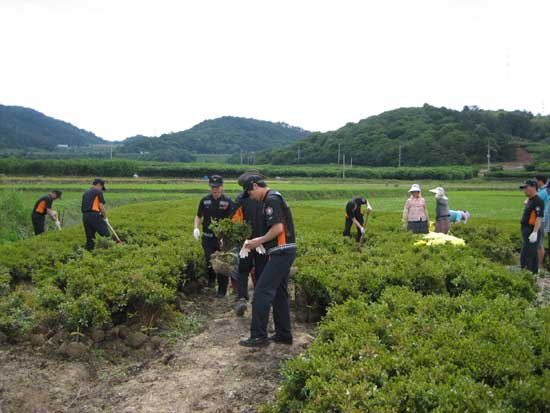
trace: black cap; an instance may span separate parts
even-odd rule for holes
[[[256,170],[253,170],[245,172],[239,176],[237,181],[240,186],[242,187],[247,179],[251,176],[259,176],[263,179],[265,179],[265,176],[260,173],[260,172]]]
[[[61,199],[62,195],[62,191],[58,190],[54,190],[50,192],[57,194],[56,195],[57,197],[57,199]]]
[[[219,175],[213,175],[209,177],[209,186],[212,187],[218,187],[223,185],[223,178]]]
[[[92,183],[93,187],[94,186],[98,184],[100,184],[101,185],[103,190],[106,191],[105,185],[105,181],[103,179],[99,178],[95,178],[93,182]]]
[[[243,183],[244,194],[247,196],[249,195],[248,192],[249,191],[253,189],[253,184],[255,183],[265,188],[266,184],[263,179],[265,178],[261,175],[254,174],[249,176],[248,176],[246,180]]]
[[[531,187],[537,188],[537,183],[536,181],[532,179],[528,179],[518,188],[523,189],[530,186]]]

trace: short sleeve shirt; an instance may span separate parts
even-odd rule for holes
[[[198,217],[203,218],[202,225],[203,233],[212,234],[211,228],[209,228],[212,221],[226,218],[230,218],[233,210],[233,203],[230,198],[224,195],[217,199],[214,199],[211,194],[209,194],[201,199],[198,206],[197,215]]]
[[[46,215],[48,209],[51,209],[53,200],[52,199],[50,195],[46,195],[42,197],[36,202],[34,207],[33,212],[39,215]]]
[[[296,244],[293,219],[289,205],[283,198],[281,194],[275,191],[270,190],[266,195],[263,205],[263,219],[265,231],[266,234],[272,226],[278,224],[283,224],[283,230],[277,238],[270,241],[264,245],[268,252],[272,252],[276,250],[280,250],[296,248]]]
[[[84,213],[89,212],[95,212],[99,213],[100,211],[99,203],[104,205],[106,203],[103,195],[103,191],[99,190],[95,188],[91,188],[83,194],[81,211]]]
[[[547,188],[542,188],[538,191],[538,195],[544,203],[544,209],[543,222],[545,222],[549,219],[546,212],[548,210],[549,198],[550,197],[548,193]]]
[[[529,199],[525,205],[523,215],[521,221],[521,225],[524,227],[530,227],[532,231],[535,224],[536,218],[542,218],[544,213],[544,203],[541,198],[537,194],[535,196]]]

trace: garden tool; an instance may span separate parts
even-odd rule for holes
[[[111,225],[108,220],[105,220],[106,223],[110,231],[111,231],[115,238],[117,242],[117,243],[121,244],[122,242],[118,235],[115,231]]]

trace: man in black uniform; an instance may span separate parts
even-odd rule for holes
[[[228,284],[228,277],[224,275],[215,273],[210,262],[210,258],[213,253],[220,250],[220,242],[215,236],[209,227],[212,221],[230,217],[233,208],[233,204],[230,198],[223,195],[223,178],[218,175],[212,175],[209,179],[209,185],[211,188],[211,193],[201,199],[194,221],[194,228],[193,235],[197,241],[200,239],[200,232],[199,228],[202,219],[202,244],[208,269],[208,283],[209,287],[215,287],[216,277],[218,281],[218,288],[216,297],[221,298],[226,296]]]
[[[245,241],[244,247],[251,251],[262,245],[265,247],[269,256],[269,260],[263,270],[260,278],[255,286],[252,307],[252,317],[249,338],[241,340],[240,344],[247,347],[255,347],[267,345],[271,341],[278,343],[292,344],[291,323],[287,288],[290,268],[296,256],[296,248],[293,219],[289,206],[280,193],[271,190],[259,175],[249,176],[243,186],[246,194],[256,201],[263,203],[260,221],[264,227],[264,235]],[[275,335],[268,338],[267,333],[268,320],[271,306],[273,306],[273,316],[275,327]]]
[[[257,283],[260,276],[268,260],[268,255],[259,253],[255,250],[248,252],[248,256],[239,258],[238,275],[238,301],[235,307],[235,311],[238,316],[243,316],[247,309],[248,295],[248,276],[254,268],[254,284]],[[251,198],[244,192],[237,196],[232,219],[235,222],[246,222],[252,227],[252,238],[260,237],[263,233],[263,224],[260,218],[262,213],[263,207],[262,203]],[[252,173],[246,173],[239,177],[238,182],[242,187],[246,180]]]
[[[533,180],[527,180],[520,187],[528,198],[526,202],[521,222],[522,244],[520,259],[521,268],[527,269],[536,274],[538,271],[538,233],[542,223],[542,219],[544,212],[544,203],[537,193],[537,183]]]
[[[49,215],[54,222],[58,229],[61,229],[61,225],[58,219],[57,211],[52,210],[53,201],[57,199],[61,199],[62,192],[58,190],[54,190],[47,195],[43,196],[35,203],[31,217],[35,235],[38,235],[45,232],[46,219],[46,215]]]
[[[355,197],[351,198],[353,199],[346,204],[346,218],[344,231],[343,236],[351,237],[351,229],[354,224],[357,228],[356,240],[359,241],[361,237],[365,232],[365,230],[363,226],[364,220],[363,214],[361,210],[361,205],[367,205],[367,214],[371,212],[372,208],[367,198]]]
[[[100,178],[96,178],[92,183],[92,187],[83,194],[82,201],[81,210],[83,214],[83,222],[86,238],[86,244],[85,248],[89,251],[93,250],[95,246],[95,238],[97,232],[103,237],[109,237],[110,235],[109,229],[107,225],[108,221],[104,205],[105,205],[105,201],[103,193],[106,189],[104,180]]]

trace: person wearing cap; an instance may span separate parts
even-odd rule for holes
[[[547,222],[550,218],[548,215],[549,205],[549,195],[547,181],[547,177],[543,175],[539,174],[535,176],[535,180],[539,189],[538,191],[538,195],[544,203],[543,215],[541,227],[538,233],[538,252],[539,268],[542,269],[543,267],[545,252],[545,248],[544,244],[545,238],[545,233],[548,233],[548,229],[550,229]]]
[[[83,222],[86,238],[86,243],[85,247],[88,251],[92,251],[95,246],[95,237],[98,232],[103,237],[109,237],[110,235],[109,229],[107,224],[108,220],[104,205],[105,205],[105,201],[103,193],[106,189],[104,180],[100,178],[96,178],[92,183],[92,187],[83,193],[81,208],[83,216]]]
[[[428,219],[428,212],[425,201],[421,194],[421,187],[417,184],[413,184],[409,190],[410,197],[406,201],[402,217],[403,227],[416,234],[421,233],[425,234],[429,232]]]
[[[450,222],[453,223],[461,222],[465,224],[467,223],[467,222],[470,218],[470,214],[468,211],[460,210],[449,210],[450,218]]]
[[[447,234],[450,228],[450,214],[448,202],[448,198],[445,194],[445,190],[441,187],[437,187],[429,191],[435,194],[436,202],[436,215],[435,232]]]
[[[58,190],[53,190],[47,195],[40,197],[34,206],[31,217],[35,235],[38,235],[45,232],[46,220],[46,215],[49,215],[54,222],[57,228],[61,230],[61,224],[58,218],[57,212],[52,209],[53,202],[58,199],[61,199],[62,192]]]
[[[537,193],[537,185],[536,181],[531,179],[524,182],[520,187],[528,198],[525,205],[521,221],[522,245],[520,257],[520,262],[521,268],[525,268],[535,274],[538,272],[538,233],[541,227],[544,210],[544,203]]]
[[[210,262],[211,255],[215,252],[221,249],[220,242],[209,227],[213,220],[218,220],[226,218],[230,218],[233,207],[233,203],[230,198],[223,194],[223,178],[218,175],[213,175],[209,177],[209,185],[212,191],[200,200],[197,213],[194,219],[194,227],[193,236],[198,241],[201,237],[201,232],[199,228],[202,221],[202,239],[201,241],[204,252],[208,270],[208,286],[214,288],[217,278],[218,288],[216,297],[222,298],[226,295],[229,281],[226,275],[215,273]]]
[[[362,235],[365,233],[363,212],[361,210],[361,205],[367,205],[367,215],[372,211],[372,207],[367,199],[356,196],[346,204],[346,216],[345,225],[343,233],[343,236],[351,237],[351,231],[352,225],[355,225],[357,228],[356,240],[359,241]]]
[[[237,277],[237,303],[235,307],[236,316],[243,316],[247,309],[248,295],[248,284],[249,274],[252,274],[252,279],[254,287],[259,278],[268,260],[268,255],[260,253],[254,249],[248,253],[247,257],[240,257],[238,266]],[[244,191],[235,198],[234,209],[232,219],[235,222],[248,223],[252,229],[252,237],[256,238],[263,235],[263,224],[260,219],[263,207],[262,203],[255,200],[247,196]],[[243,186],[246,180],[253,173],[244,173],[238,179],[239,185]]]
[[[254,289],[252,308],[252,317],[250,329],[250,337],[239,342],[241,346],[252,347],[266,346],[271,341],[277,343],[292,344],[293,339],[291,329],[290,312],[288,298],[288,283],[290,268],[296,257],[296,244],[292,214],[289,206],[280,193],[270,189],[260,175],[252,175],[247,178],[243,186],[244,194],[259,202],[263,203],[261,216],[257,218],[264,229],[262,236],[245,241],[244,248],[250,251],[262,246],[266,249],[269,258]],[[275,335],[268,337],[267,330],[269,315],[272,306],[275,329]]]

